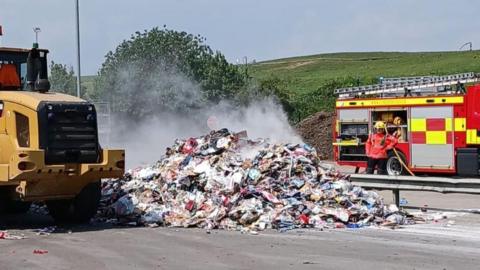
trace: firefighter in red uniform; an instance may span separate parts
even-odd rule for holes
[[[377,168],[377,174],[387,174],[386,168],[388,155],[387,156],[387,151],[392,149],[397,143],[397,138],[386,133],[386,126],[383,121],[376,122],[374,127],[376,132],[374,134],[370,134],[366,143],[366,153],[368,160],[366,174],[373,174],[376,166]]]

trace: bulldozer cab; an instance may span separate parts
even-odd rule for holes
[[[49,86],[47,74],[47,58],[48,50],[33,48],[31,50],[27,49],[8,48],[0,47],[0,90],[35,90],[43,92],[48,91]]]
[[[58,222],[87,222],[96,212],[101,196],[101,178],[120,178],[124,174],[125,158],[124,149],[103,149],[98,140],[98,132],[96,112],[93,104],[80,98],[56,92],[48,92],[49,88],[47,58],[48,50],[38,48],[38,44],[34,43],[33,49],[24,49],[0,47],[0,213],[11,211],[15,212],[28,210],[29,203],[35,201],[45,201],[50,213]]]

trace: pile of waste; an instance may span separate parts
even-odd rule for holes
[[[400,210],[394,205],[386,205],[377,193],[352,185],[348,177],[337,172],[330,165],[321,163],[314,148],[304,144],[273,144],[263,139],[249,140],[244,133],[235,134],[226,129],[222,129],[201,137],[175,141],[173,145],[166,149],[166,153],[155,165],[131,170],[121,179],[111,179],[103,182],[101,205],[97,220],[121,224],[155,226],[192,227],[258,231],[271,228],[283,231],[301,227],[312,228],[356,228],[373,225],[387,225],[394,226],[414,223],[413,218]]]
[[[335,114],[332,112],[318,112],[304,119],[296,125],[296,130],[301,137],[302,137],[304,141],[311,145],[316,149],[318,156],[322,159],[333,159],[333,144],[332,146],[333,138],[332,134],[333,124],[335,121]]]

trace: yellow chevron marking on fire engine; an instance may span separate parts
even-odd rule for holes
[[[455,118],[455,131],[466,131],[466,118]]]
[[[360,144],[360,143],[354,140],[352,141],[348,141],[336,142],[332,143],[332,145],[337,146],[359,146]]]
[[[452,118],[445,118],[445,130],[448,131],[453,131],[453,123]]]
[[[425,105],[429,105],[452,104],[460,104],[464,102],[464,96],[457,96],[455,97],[433,97],[411,98],[385,99],[368,99],[346,100],[341,100],[336,102],[336,107],[364,107],[387,106],[402,106]]]
[[[469,129],[468,131],[467,129],[467,144],[480,144],[480,137],[478,136],[477,135],[477,130],[473,129]]]
[[[445,131],[427,131],[426,134],[426,144],[446,144],[447,140]]]
[[[410,121],[411,131],[416,132],[425,132],[426,130],[426,119],[412,118]]]

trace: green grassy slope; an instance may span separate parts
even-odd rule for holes
[[[355,77],[373,79],[381,76],[390,77],[432,75],[442,75],[466,72],[480,72],[480,51],[451,52],[376,52],[354,53],[336,53],[297,57],[261,62],[249,67],[249,71],[252,76],[260,80],[275,77],[286,80],[288,90],[296,92],[307,92],[316,89],[329,79],[348,77]]]

